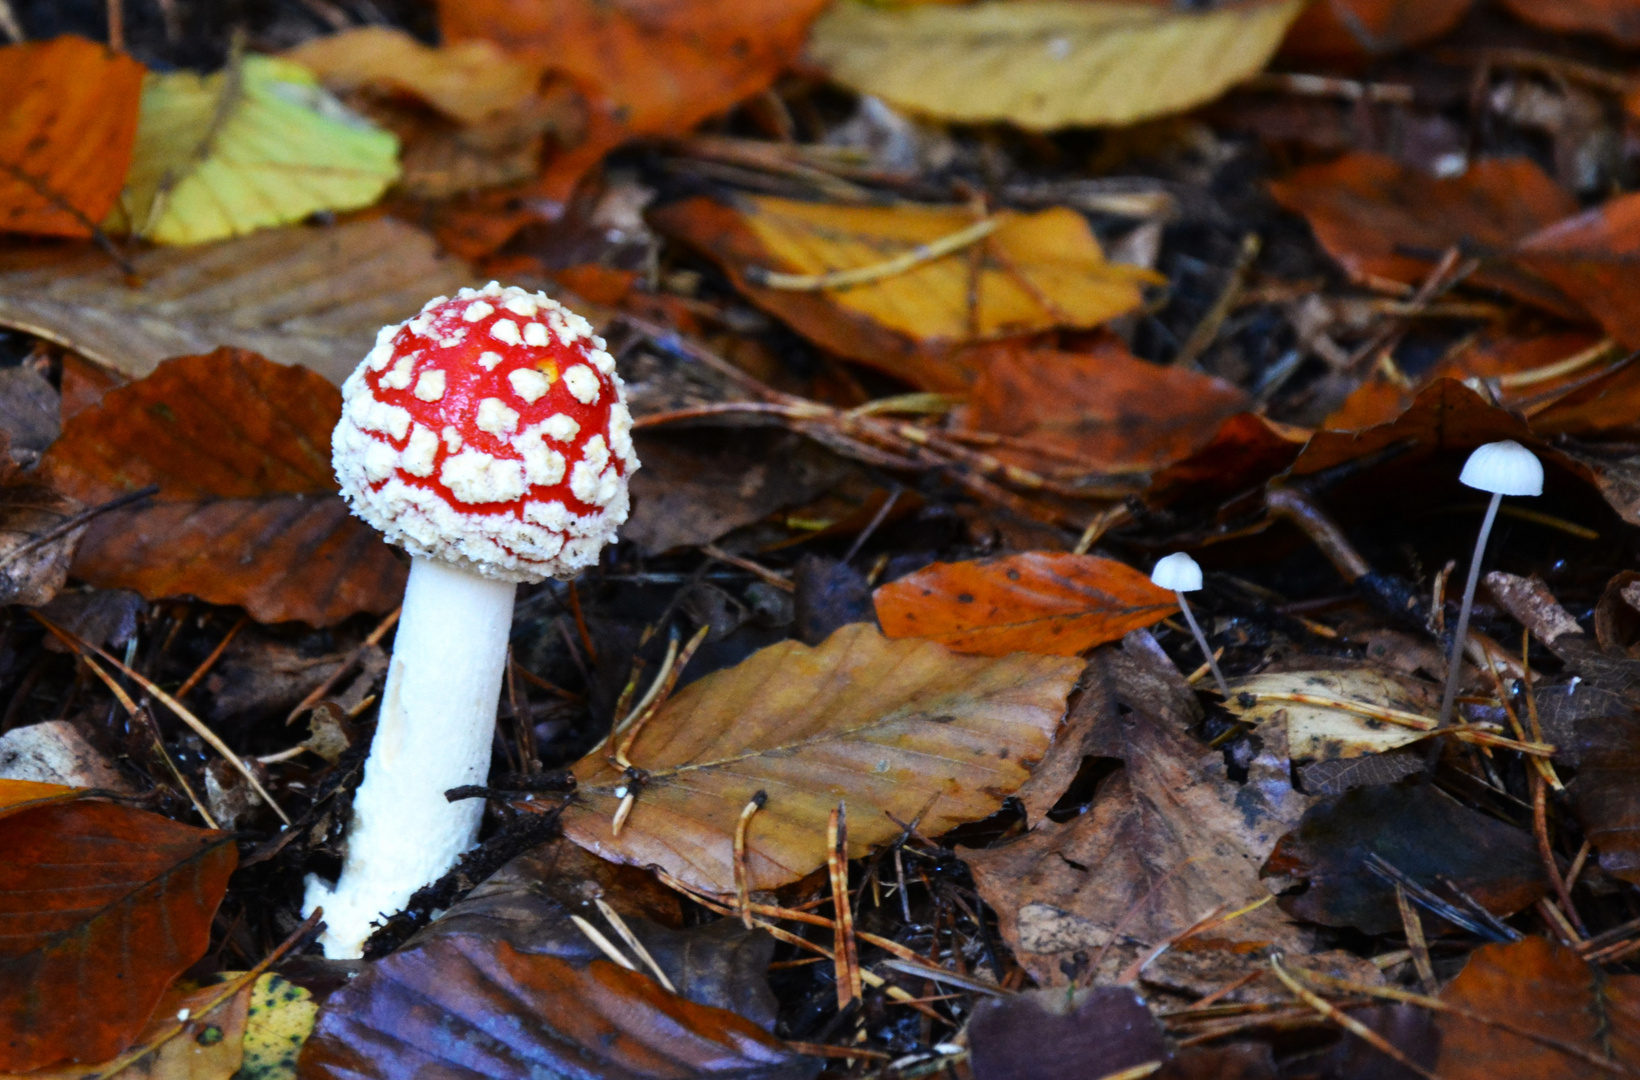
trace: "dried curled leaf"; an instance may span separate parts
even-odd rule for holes
[[[354,209],[372,204],[398,175],[396,138],[353,114],[322,89],[310,71],[290,61],[252,55],[208,77],[186,72],[151,74],[145,80],[135,154],[111,227],[164,244],[191,244],[246,234],[256,229],[295,222],[317,211]]]
[[[211,920],[238,859],[231,834],[182,826],[158,815],[98,801],[79,800],[14,807],[0,830],[0,919],[9,929],[0,942],[0,1071],[24,1072],[64,1059],[105,1061],[129,1045],[145,1025],[172,979],[205,953]]]
[[[963,122],[1009,121],[1039,131],[1077,125],[1122,125],[1188,109],[1212,100],[1238,82],[1264,69],[1305,0],[1239,3],[1200,13],[1153,4],[1063,0],[885,7],[848,0],[833,6],[815,25],[808,52],[841,83],[904,108],[941,119]]]
[[[162,489],[150,503],[104,514],[90,525],[75,562],[75,575],[101,587],[133,589],[151,598],[189,594],[214,603],[241,605],[259,622],[299,620],[322,627],[359,612],[391,610],[402,593],[405,571],[376,533],[351,515],[337,491],[330,463],[330,434],[341,413],[340,393],[320,376],[303,368],[277,365],[252,353],[225,348],[211,354],[168,361],[147,378],[112,390],[96,405],[72,417],[41,467],[58,486],[92,504],[155,483]]]
[[[884,633],[893,638],[928,638],[960,652],[994,656],[1024,651],[1072,657],[1095,645],[1117,640],[1133,630],[1154,624],[1179,609],[1175,595],[1152,584],[1147,575],[1112,559],[1065,553],[1028,553],[985,560],[935,564],[877,589],[873,599]]]
[[[0,148],[0,230],[78,237],[88,236],[111,208],[123,184],[137,131],[137,106],[144,70],[135,60],[80,37],[64,36],[51,41],[16,44],[0,49]]]
[[[994,660],[958,656],[931,642],[887,640],[868,624],[850,624],[813,649],[792,640],[763,649],[736,667],[701,678],[664,705],[627,749],[628,758],[644,772],[635,806],[619,835],[612,835],[611,819],[631,781],[600,747],[574,766],[580,798],[562,816],[566,836],[605,858],[636,865],[658,865],[687,884],[718,894],[734,892],[733,837],[742,810],[760,789],[769,798],[747,829],[747,872],[752,889],[771,888],[802,877],[826,863],[826,823],[839,801],[848,803],[850,857],[857,857],[899,833],[901,825],[926,810],[921,829],[930,836],[995,811],[1024,781],[1049,744],[1082,664],[1068,659],[1017,655]]]

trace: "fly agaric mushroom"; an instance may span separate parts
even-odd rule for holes
[[[1173,591],[1183,614],[1205,658],[1222,696],[1227,700],[1230,696],[1228,686],[1212,650],[1183,593],[1202,590],[1203,578],[1199,564],[1187,553],[1177,552],[1164,557],[1156,563],[1151,578],[1154,585]]]
[[[1467,459],[1459,478],[1462,484],[1492,494],[1475,546],[1449,657],[1449,669],[1437,725],[1444,728],[1449,721],[1454,705],[1460,678],[1462,653],[1467,636],[1473,600],[1486,544],[1504,495],[1537,496],[1542,494],[1544,475],[1542,464],[1530,450],[1512,439],[1481,445]]]
[[[375,347],[343,385],[344,410],[333,439],[333,466],[352,511],[411,553],[411,568],[375,736],[355,800],[342,873],[335,886],[310,877],[304,908],[325,907],[324,952],[332,958],[358,957],[374,922],[401,909],[414,891],[443,875],[476,840],[483,809],[482,800],[446,801],[445,790],[486,781],[517,583],[571,577],[594,562],[628,515],[628,478],[638,466],[630,437],[631,421],[613,359],[588,323],[545,295],[492,284],[430,301],[414,319],[380,330]]]

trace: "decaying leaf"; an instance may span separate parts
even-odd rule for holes
[[[1440,698],[1440,686],[1384,670],[1361,668],[1270,673],[1230,680],[1232,695],[1223,705],[1230,712],[1254,723],[1283,725],[1291,758],[1330,761],[1381,753],[1413,742],[1434,726]]]
[[[249,349],[280,363],[306,365],[339,385],[371,348],[378,327],[410,317],[429,298],[475,283],[467,266],[438,252],[431,238],[410,225],[384,218],[319,229],[280,229],[197,248],[152,250],[130,259],[143,284],[134,289],[102,252],[66,252],[59,258],[6,272],[0,262],[0,325],[38,335],[134,378],[146,375],[165,358],[206,353],[223,344]]]
[[[975,218],[963,208],[905,203],[889,206],[830,205],[766,196],[746,196],[730,206],[704,198],[688,199],[650,212],[654,226],[697,248],[721,264],[748,298],[823,346],[852,359],[877,366],[925,390],[961,390],[978,374],[974,362],[950,355],[961,344],[1057,327],[1094,327],[1141,304],[1141,286],[1162,281],[1150,270],[1107,262],[1084,217],[1063,206],[1033,214],[999,211],[995,231],[966,248],[868,283],[826,290],[792,290],[763,287],[764,272],[816,275],[876,266],[974,226]]]
[[[797,55],[810,22],[825,0],[711,0],[707,3],[660,0],[440,0],[440,26],[445,42],[485,38],[591,89],[614,104],[626,129],[634,133],[675,135],[767,87]]]
[[[1443,1012],[1436,1014],[1441,1037],[1435,1071],[1446,1080],[1571,1080],[1613,1074],[1594,1063],[1614,1059],[1634,1071],[1640,1064],[1640,975],[1605,973],[1572,950],[1535,935],[1510,944],[1485,946],[1475,952],[1440,997],[1448,1004],[1496,1022],[1491,1024],[1457,1013]]]
[[[1168,1056],[1168,1048],[1161,1026],[1151,1015],[1137,991],[1127,987],[1103,986],[1071,990],[1046,989],[982,1000],[975,1009],[967,1032],[974,1080],[1065,1080],[1088,1075],[1090,1061],[1107,1074],[1122,1072]]]
[[[566,836],[607,859],[638,865],[658,865],[687,884],[721,895],[735,891],[733,837],[742,811],[760,790],[768,799],[748,827],[746,867],[751,889],[766,889],[800,878],[826,863],[826,822],[840,800],[850,806],[849,850],[851,859],[898,834],[904,823],[923,813],[921,829],[930,836],[991,813],[1023,782],[1048,745],[1082,664],[1061,658],[1017,655],[994,660],[959,656],[930,641],[890,641],[866,623],[842,627],[816,649],[789,640],[763,649],[734,668],[713,673],[688,686],[659,710],[626,749],[626,757],[643,771],[630,816],[617,836],[610,822],[632,780],[598,748],[575,766],[579,798],[562,816]]]
[[[1640,195],[1622,195],[1544,228],[1523,239],[1514,255],[1514,261],[1544,278],[1585,309],[1613,336],[1630,349],[1640,346],[1640,297],[1631,267],[1640,248]]]
[[[992,450],[996,457],[1048,475],[1064,471],[1068,459],[1086,463],[1085,469],[1116,474],[1151,470],[1184,458],[1207,443],[1225,420],[1249,406],[1246,394],[1222,380],[1186,369],[1152,364],[1138,359],[1115,336],[1102,336],[1088,352],[1065,352],[1001,343],[971,356],[981,373],[971,393],[964,421],[971,430],[1005,435],[1024,442]]]
[[[81,800],[14,807],[0,832],[0,915],[11,929],[0,944],[0,1070],[23,1072],[61,1060],[106,1061],[130,1044],[145,1025],[172,979],[205,953],[212,917],[238,858],[231,834],[187,827],[151,813],[99,801]],[[55,796],[53,785],[25,785],[43,791],[38,800]]]
[[[243,1060],[236,1080],[295,1080],[298,1057],[315,1023],[318,1007],[310,992],[273,973],[265,973],[251,986],[243,1042]]]
[[[320,87],[312,72],[287,60],[251,55],[210,76],[181,72],[150,74],[145,81],[135,152],[110,227],[164,244],[192,244],[241,235],[269,226],[294,223],[317,211],[352,209],[372,204],[398,175],[396,138],[354,115]]]
[[[1309,61],[1356,62],[1406,49],[1441,37],[1459,23],[1472,6],[1474,0],[1321,0],[1310,5],[1293,25],[1282,48],[1282,54]]]
[[[313,72],[327,87],[340,93],[364,88],[408,95],[428,104],[450,118],[468,124],[476,124],[497,113],[515,109],[534,93],[539,76],[537,67],[512,57],[492,42],[480,39],[464,40],[437,49],[423,44],[402,30],[383,26],[364,26],[313,39],[284,54],[286,58]]]
[[[507,1080],[577,1080],[731,1076],[739,1080],[795,1080],[815,1072],[776,1038],[734,1013],[698,1005],[663,990],[653,979],[601,959],[577,964],[549,954],[519,952],[507,941],[464,934],[443,934],[379,960],[331,996],[300,1056],[300,1075],[318,1080],[376,1080],[417,1075],[483,1076]]]
[[[1420,282],[1449,247],[1501,254],[1535,232],[1576,212],[1577,202],[1527,158],[1477,161],[1458,177],[1438,178],[1382,155],[1355,152],[1328,163],[1306,167],[1268,186],[1284,208],[1304,216],[1325,249],[1357,280],[1380,278],[1411,284]],[[1520,299],[1576,319],[1581,311],[1542,278],[1494,256],[1469,280],[1508,291]]]
[[[206,356],[186,357],[164,363],[151,376],[111,391],[95,406],[72,417],[41,467],[59,487],[92,504],[156,483],[161,490],[150,503],[106,513],[92,523],[76,557],[75,575],[105,588],[131,588],[150,597],[193,594],[210,602],[240,605],[262,623],[297,619],[322,627],[362,611],[386,612],[399,601],[406,571],[375,532],[352,516],[337,491],[330,463],[330,434],[341,413],[340,393],[320,376],[302,367],[276,365],[252,353],[224,348]]]
[[[1203,13],[1157,5],[1057,0],[887,7],[850,1],[836,5],[816,23],[808,51],[839,82],[913,112],[960,122],[1009,121],[1030,129],[1047,130],[1076,125],[1121,125],[1185,110],[1214,99],[1231,86],[1262,70],[1305,4],[1299,0],[1232,4]]]
[[[1371,870],[1369,863],[1374,856],[1411,880],[1440,894],[1440,878],[1450,879],[1493,914],[1508,915],[1536,901],[1548,888],[1531,834],[1464,806],[1430,784],[1413,780],[1390,786],[1364,787],[1316,802],[1293,831],[1282,838],[1263,869],[1264,875],[1280,875],[1302,882],[1302,891],[1282,896],[1281,907],[1297,918],[1330,926],[1351,926],[1371,934],[1396,932],[1402,926],[1392,881]]]
[[[110,210],[122,187],[137,131],[137,108],[144,68],[128,56],[77,36],[63,36],[50,41],[23,43],[0,48],[0,141],[0,230],[78,237],[88,236]]]
[[[1586,836],[1598,853],[1601,867],[1620,879],[1640,883],[1640,718],[1630,709],[1620,713],[1578,723],[1575,751],[1579,774],[1570,786],[1577,815]]]
[[[72,559],[86,528],[83,524],[61,531],[84,507],[75,499],[34,475],[18,469],[6,452],[9,441],[4,430],[0,430],[0,603],[16,603],[38,606],[48,603],[65,584]]]
[[[1022,651],[1072,657],[1093,646],[1118,639],[1130,631],[1156,623],[1178,609],[1175,595],[1152,584],[1148,576],[1122,563],[1096,556],[1061,553],[1028,553],[978,561],[939,563],[879,588],[873,598],[883,631],[892,638],[921,638],[936,641],[956,651],[993,657]]]

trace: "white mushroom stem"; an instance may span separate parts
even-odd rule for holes
[[[327,929],[320,941],[328,958],[357,958],[375,923],[402,909],[415,890],[440,878],[476,840],[484,807],[483,799],[446,800],[447,789],[486,782],[514,603],[515,583],[484,578],[439,561],[414,556],[374,739],[354,801],[342,874],[334,887],[310,877],[303,913],[322,905]]]
[[[1227,701],[1230,697],[1230,692],[1225,678],[1217,663],[1215,656],[1183,593],[1175,589],[1175,594],[1181,610],[1200,648],[1216,682],[1221,696]]]
[[[1493,493],[1480,529],[1469,570],[1458,619],[1448,657],[1449,668],[1438,720],[1438,727],[1446,727],[1451,719],[1461,675],[1463,650],[1467,641],[1472,606],[1486,544],[1501,503],[1502,493]]]

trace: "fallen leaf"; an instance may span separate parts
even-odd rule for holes
[[[704,3],[675,0],[440,0],[440,29],[446,43],[484,37],[551,71],[562,73],[611,101],[620,112],[623,126],[632,133],[675,136],[769,86],[797,55],[809,24],[826,0],[710,0]]]
[[[359,1080],[436,1075],[474,1075],[506,1080],[582,1080],[730,1076],[747,1080],[805,1077],[815,1072],[777,1039],[734,1013],[698,1005],[663,990],[653,979],[601,959],[579,964],[548,954],[519,952],[509,942],[447,933],[378,960],[331,996],[301,1054],[300,1075],[311,1080]]]
[[[41,465],[46,476],[90,504],[156,483],[162,490],[147,504],[105,513],[91,523],[77,556],[75,575],[102,588],[132,588],[150,598],[191,594],[212,603],[240,605],[258,622],[303,621],[316,626],[330,625],[356,613],[391,611],[402,594],[405,570],[375,532],[352,516],[337,491],[330,463],[330,434],[340,416],[341,394],[321,377],[305,368],[276,365],[252,353],[226,348],[211,354],[168,361],[146,378],[111,391],[95,406],[73,417]]]
[[[873,598],[883,632],[892,638],[930,639],[960,652],[994,657],[1022,651],[1072,657],[1095,645],[1117,640],[1130,631],[1154,624],[1179,609],[1175,594],[1152,584],[1148,576],[1120,562],[1096,556],[1061,553],[1027,553],[977,561],[938,563],[877,589]]]
[[[66,35],[50,41],[21,43],[0,48],[0,98],[7,106],[0,118],[0,230],[77,237],[90,236],[115,202],[123,183],[137,133],[137,109],[144,68],[130,57],[80,37]]]
[[[1399,718],[1422,720],[1433,728],[1440,698],[1440,686],[1384,670],[1359,669],[1294,671],[1263,674],[1230,680],[1231,696],[1224,704],[1226,710],[1247,721],[1284,726],[1289,753],[1294,760],[1331,761],[1381,753],[1412,743],[1424,735],[1421,729],[1382,718],[1386,712]]]
[[[56,783],[35,781],[12,778],[0,778],[0,818],[5,818],[36,807],[78,799],[87,794],[82,789]]]
[[[1408,781],[1398,785],[1365,787],[1318,801],[1276,847],[1261,873],[1296,879],[1303,891],[1283,895],[1280,906],[1294,917],[1328,926],[1350,926],[1370,934],[1393,933],[1402,927],[1393,884],[1368,869],[1369,858],[1375,855],[1410,879],[1441,895],[1440,878],[1450,879],[1495,915],[1507,916],[1539,899],[1548,888],[1531,834],[1460,804],[1430,783]]]
[[[1188,699],[1175,693],[1151,697],[1148,681],[1124,682],[1159,660],[1133,648],[1132,638],[1123,650],[1133,662],[1111,669],[1095,710],[1078,710],[1059,737],[1075,756],[1117,758],[1124,766],[1104,780],[1087,809],[1062,824],[1043,819],[1023,837],[986,850],[962,851],[982,898],[998,912],[999,929],[1022,966],[1043,986],[1065,986],[1078,966],[1088,969],[1081,979],[1109,979],[1138,957],[1216,911],[1226,915],[1269,897],[1258,868],[1283,833],[1298,821],[1308,800],[1291,790],[1283,767],[1259,762],[1242,785],[1229,780],[1222,755],[1186,735]],[[1261,966],[1272,947],[1307,955],[1314,942],[1269,902],[1207,933],[1203,946],[1227,952],[1228,981]]]
[[[23,1072],[62,1060],[105,1061],[128,1046],[143,1028],[173,978],[199,958],[207,948],[211,920],[238,859],[231,834],[182,826],[158,815],[100,801],[82,800],[51,805],[13,806],[0,833],[0,914],[12,928],[0,946],[0,1070]]]
[[[1576,725],[1577,743],[1573,749],[1579,772],[1569,786],[1575,811],[1586,836],[1599,855],[1600,867],[1620,879],[1640,884],[1640,720],[1630,708],[1612,715],[1584,720]]]
[[[217,74],[202,76],[186,71],[150,74],[145,79],[135,152],[109,227],[164,244],[194,244],[240,235],[270,226],[294,223],[315,212],[354,209],[372,204],[398,175],[396,138],[349,112],[320,86],[310,71],[290,61],[250,54]]]
[[[1100,1075],[1117,1074],[1169,1056],[1169,1049],[1161,1027],[1135,990],[1127,987],[1105,986],[1070,990],[1045,989],[982,999],[975,1007],[967,1031],[973,1080],[1077,1080],[1090,1076],[1092,1062]]]
[[[282,55],[312,72],[329,88],[340,93],[366,88],[411,96],[464,124],[478,124],[492,115],[513,110],[534,94],[539,77],[538,67],[513,58],[491,41],[479,39],[461,41],[436,48],[423,44],[401,29],[384,26],[363,26],[312,39]]]
[[[1212,502],[1241,493],[1288,469],[1306,446],[1312,432],[1250,413],[1241,413],[1227,419],[1204,447],[1154,474],[1144,497],[1148,505],[1159,506],[1178,501]]]
[[[1512,261],[1546,280],[1592,315],[1603,328],[1628,348],[1640,347],[1640,288],[1632,272],[1633,261],[1640,252],[1640,194],[1617,196],[1584,212],[1547,226],[1520,240]]]
[[[6,451],[14,462],[25,465],[32,464],[60,433],[60,400],[58,392],[32,364],[25,363],[17,366],[0,369],[0,431],[10,438]]]
[[[1111,473],[1147,471],[1184,458],[1207,443],[1225,420],[1249,406],[1246,393],[1219,379],[1186,369],[1140,361],[1114,335],[1101,337],[1088,352],[1064,352],[1002,343],[972,355],[981,372],[971,393],[964,421],[969,430],[999,434],[1021,441],[989,451],[998,458],[1046,474],[1065,470],[1067,458],[1086,463],[1086,468]]]
[[[808,54],[842,84],[906,110],[953,122],[1009,121],[1034,131],[1089,125],[1124,125],[1196,107],[1264,68],[1304,5],[1301,0],[1233,4],[1201,13],[1148,4],[1047,0],[883,7],[848,0],[833,6],[814,26]]]
[[[1310,62],[1349,63],[1387,55],[1437,39],[1456,27],[1473,5],[1473,0],[1323,0],[1309,6],[1293,25],[1282,47],[1282,56]]]
[[[103,253],[89,251],[67,252],[42,266],[0,272],[0,324],[50,340],[130,377],[144,376],[169,357],[206,353],[223,344],[249,349],[284,364],[304,364],[339,385],[371,348],[378,328],[411,316],[429,298],[475,283],[466,265],[439,254],[431,238],[411,226],[387,218],[323,228],[289,228],[184,250],[153,250],[130,258],[142,285],[133,289]]]
[[[310,992],[271,972],[258,977],[251,989],[243,1040],[243,1060],[235,1080],[295,1080],[299,1053],[313,1029],[319,1008]]]
[[[1582,311],[1549,283],[1553,275],[1537,275],[1504,258],[1518,242],[1577,211],[1576,200],[1526,158],[1488,159],[1475,162],[1460,176],[1440,178],[1382,155],[1354,151],[1328,163],[1304,167],[1286,179],[1269,182],[1270,193],[1283,208],[1305,217],[1324,249],[1356,280],[1379,278],[1410,284],[1421,282],[1446,250],[1454,246],[1491,256],[1468,281],[1505,291],[1518,298],[1574,320]]]
[[[1605,973],[1570,949],[1540,937],[1528,937],[1515,943],[1484,946],[1471,954],[1464,968],[1440,995],[1444,1002],[1497,1022],[1485,1023],[1451,1011],[1436,1013],[1441,1048],[1433,1071],[1447,1080],[1575,1080],[1596,1075],[1614,1075],[1594,1065],[1588,1058],[1616,1059],[1631,1070],[1640,1065],[1640,975]],[[1553,1044],[1567,1046],[1589,1056],[1573,1056]],[[1536,1040],[1518,1032],[1537,1034]]]
[[[134,794],[134,788],[112,763],[91,744],[68,720],[50,720],[13,728],[0,736],[0,778],[31,781],[81,788],[97,788]]]
[[[0,604],[46,605],[65,585],[69,568],[87,527],[83,524],[58,533],[84,506],[64,491],[36,474],[19,469],[7,454],[8,438],[0,429]]]
[[[829,205],[765,196],[745,196],[732,207],[700,196],[654,210],[648,215],[655,227],[703,251],[726,270],[744,295],[819,344],[846,357],[878,367],[925,390],[963,390],[976,378],[976,364],[952,353],[960,344],[1064,326],[1090,328],[1140,306],[1142,286],[1163,280],[1147,269],[1107,262],[1083,215],[1062,207],[1031,214],[999,211],[997,230],[974,245],[873,282],[844,289],[800,291],[769,288],[758,284],[764,271],[810,275],[875,266],[973,226],[976,220],[964,208],[904,203],[888,206]]]
[[[1574,34],[1599,34],[1626,48],[1640,47],[1640,7],[1631,0],[1557,0],[1553,3],[1537,3],[1532,0],[1503,0],[1503,6],[1523,21],[1545,29]]]
[[[816,649],[789,640],[761,650],[735,667],[704,676],[667,702],[639,733],[627,755],[644,773],[634,808],[618,836],[609,827],[620,798],[613,793],[633,783],[597,749],[574,766],[579,798],[562,816],[566,836],[604,858],[634,865],[658,865],[688,885],[721,895],[735,892],[733,836],[743,809],[760,789],[769,797],[746,831],[746,869],[750,888],[765,890],[800,878],[826,863],[826,822],[840,800],[850,804],[849,852],[852,859],[899,834],[900,824],[924,813],[921,829],[931,836],[993,812],[1023,782],[1048,745],[1082,664],[1074,660],[1018,655],[995,660],[959,656],[930,641],[889,641],[867,623],[842,627]]]

